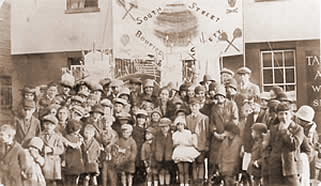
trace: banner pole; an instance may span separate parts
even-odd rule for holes
[[[246,66],[246,55],[245,50],[246,52],[245,48],[246,44],[245,46],[245,25],[244,12],[244,8],[245,0],[242,0],[242,6],[241,4],[242,8],[242,19],[243,31],[243,35],[242,33],[243,37],[243,66]]]

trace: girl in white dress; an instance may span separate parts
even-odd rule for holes
[[[189,186],[189,167],[191,164],[200,154],[195,147],[197,146],[197,139],[196,135],[192,134],[190,130],[185,129],[186,124],[185,117],[178,117],[175,121],[176,127],[177,125],[177,130],[173,135],[173,139],[174,149],[173,153],[172,158],[177,165],[179,170],[179,174],[180,186]]]

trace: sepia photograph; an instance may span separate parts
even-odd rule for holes
[[[321,186],[321,56],[320,52],[321,0],[0,0],[0,186]]]

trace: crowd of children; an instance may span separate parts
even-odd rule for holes
[[[177,88],[172,82],[162,88],[152,79],[141,80],[133,78],[126,83],[120,80],[105,78],[98,82],[89,81],[85,79],[75,82],[71,79],[65,78],[60,81],[36,88],[27,85],[21,90],[22,100],[15,112],[12,124],[2,124],[0,128],[0,184],[8,186],[40,185],[66,186],[83,185],[121,186],[143,185],[152,186],[177,184],[183,186],[208,184],[230,186],[245,184],[257,186],[307,186],[318,180],[321,167],[321,148],[318,142],[317,124],[313,122],[314,110],[309,106],[303,106],[296,110],[295,102],[288,97],[281,87],[275,86],[269,92],[261,93],[258,86],[250,82],[251,69],[242,66],[236,73],[224,68],[221,72],[221,80],[214,80],[207,74],[201,82],[185,82]]]

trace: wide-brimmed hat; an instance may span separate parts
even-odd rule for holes
[[[203,76],[203,80],[199,83],[202,84],[204,84],[204,82],[211,81],[217,81],[208,74],[206,74]]]
[[[39,137],[32,137],[30,141],[29,142],[28,147],[33,147],[39,150],[39,151],[43,151],[42,150],[44,144],[43,140]]]
[[[111,87],[119,87],[123,86],[124,82],[121,80],[115,79],[110,81],[112,82],[108,85]]]
[[[305,105],[304,105],[300,107],[298,111],[297,111],[295,115],[300,119],[304,121],[311,122],[313,121],[315,113],[314,109],[312,107]]]

